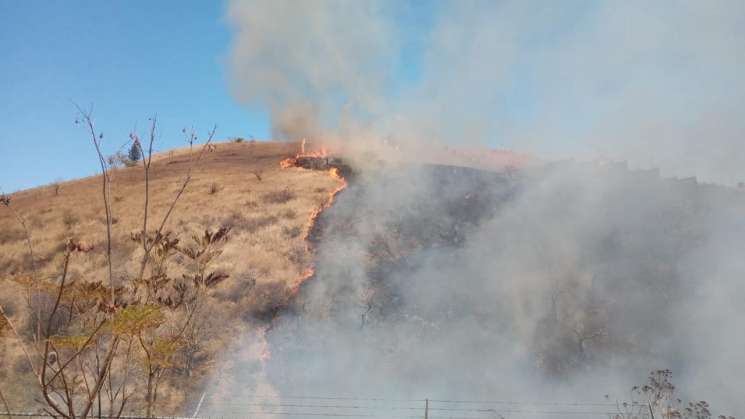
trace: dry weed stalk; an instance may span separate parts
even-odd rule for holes
[[[709,404],[705,401],[693,401],[686,403],[675,395],[676,388],[672,381],[672,371],[667,369],[651,371],[646,384],[632,387],[631,392],[631,402],[616,402],[617,412],[611,419],[709,419],[713,417]],[[716,419],[736,419],[732,416],[718,415]]]
[[[227,240],[228,230],[208,231],[195,247],[181,249],[164,229],[178,202],[191,181],[194,166],[210,147],[216,128],[210,131],[206,142],[198,154],[190,153],[190,161],[180,186],[155,230],[150,233],[150,176],[153,143],[156,135],[156,119],[152,117],[147,153],[143,152],[140,139],[134,132],[130,137],[143,153],[144,189],[145,198],[142,229],[132,237],[141,244],[143,252],[137,275],[130,281],[118,285],[114,282],[112,252],[111,166],[104,157],[101,147],[102,134],[96,131],[91,114],[76,105],[79,115],[78,123],[83,123],[89,133],[98,158],[102,174],[101,190],[106,218],[106,253],[107,281],[70,281],[70,266],[75,255],[90,252],[93,247],[71,239],[65,244],[62,268],[58,283],[45,284],[54,291],[54,301],[48,316],[43,320],[40,304],[35,334],[30,342],[19,332],[9,315],[0,307],[0,315],[17,340],[40,388],[44,404],[43,411],[56,418],[86,418],[94,415],[121,416],[134,396],[143,392],[144,409],[148,417],[152,416],[158,392],[158,384],[165,372],[174,367],[183,345],[185,335],[193,325],[200,295],[227,277],[223,274],[209,271],[209,262],[219,254],[218,244]],[[193,271],[191,285],[167,276],[166,269],[167,260],[176,250],[197,261]],[[37,277],[30,232],[23,217],[12,209],[10,197],[3,195],[0,203],[11,210],[24,230],[31,259],[33,280],[28,282],[41,291],[40,281]],[[139,358],[143,359],[145,382],[140,384],[134,371]],[[164,295],[167,287],[176,292],[178,301]],[[136,289],[144,284],[147,290],[145,299],[141,298]],[[182,311],[181,316],[165,316],[165,310]],[[188,139],[191,147],[196,140],[193,130]],[[125,291],[124,285],[134,287],[134,292]]]

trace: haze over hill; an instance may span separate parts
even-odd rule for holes
[[[232,53],[233,90],[241,101],[271,106],[275,135],[322,140],[336,149],[354,150],[362,175],[327,214],[330,234],[320,241],[318,271],[301,295],[295,314],[287,314],[268,337],[280,352],[269,364],[266,376],[277,384],[278,400],[308,388],[383,394],[390,398],[423,399],[430,393],[446,399],[573,396],[601,388],[612,391],[631,387],[635,376],[655,364],[676,371],[688,393],[719,402],[725,411],[743,412],[737,391],[743,381],[745,342],[734,333],[743,318],[741,279],[745,273],[737,251],[745,242],[739,217],[743,209],[740,192],[697,182],[736,184],[743,179],[743,96],[745,6],[738,2],[655,4],[636,2],[611,3],[441,2],[421,14],[396,2],[365,2],[360,6],[341,1],[310,3],[233,1],[228,13],[236,30]],[[548,170],[526,170],[489,181],[465,174],[433,175],[429,170],[376,165],[375,153],[393,161],[425,161],[445,143],[456,149],[486,143],[536,155],[545,162],[569,157],[594,162],[588,166],[570,163]],[[396,75],[404,67],[409,80],[402,88]],[[465,198],[468,211],[452,212]],[[303,377],[293,373],[302,366],[312,371]],[[623,161],[632,171],[609,164]],[[486,202],[467,200],[486,195]]]
[[[736,332],[744,316],[742,280],[743,266],[737,253],[745,233],[740,219],[745,207],[745,194],[733,189],[662,178],[655,172],[630,171],[623,165],[578,164],[567,162],[508,175],[450,166],[385,165],[357,176],[319,220],[315,276],[305,284],[290,311],[281,315],[267,335],[267,357],[261,360],[237,354],[226,360],[231,369],[261,373],[230,375],[228,395],[217,392],[205,408],[214,415],[241,413],[232,403],[261,403],[266,397],[288,401],[313,389],[313,394],[398,400],[493,400],[598,403],[599,416],[616,412],[613,403],[654,368],[672,368],[682,397],[706,399],[721,412],[739,414],[744,408],[739,393],[745,344]],[[390,406],[381,402],[369,409],[382,417]],[[495,412],[508,416],[509,406],[501,405]],[[339,414],[356,413],[340,407]]]

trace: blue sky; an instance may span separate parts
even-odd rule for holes
[[[86,108],[93,103],[95,122],[104,135],[106,150],[111,152],[126,141],[129,132],[136,126],[144,130],[149,116],[157,113],[161,130],[158,146],[162,149],[183,145],[182,128],[192,126],[202,133],[217,123],[219,139],[236,136],[268,138],[270,129],[266,112],[237,104],[229,92],[226,63],[230,45],[230,29],[225,20],[225,5],[221,2],[199,1],[136,1],[128,2],[0,0],[0,127],[0,188],[7,192],[48,183],[57,179],[69,179],[96,173],[96,161],[93,148],[81,127],[74,125],[76,114],[73,101]]]

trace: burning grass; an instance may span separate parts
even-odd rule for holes
[[[348,186],[344,174],[351,172],[350,168],[337,159],[331,158],[325,148],[319,151],[299,154],[294,157],[285,159],[280,162],[280,168],[287,169],[297,168],[309,171],[325,171],[330,177],[341,181],[341,183],[328,194],[328,198],[324,201],[312,212],[306,224],[302,238],[305,243],[305,252],[311,259],[314,252],[311,242],[312,236],[317,227],[317,222],[318,218],[324,210],[332,206],[337,195]],[[312,278],[316,269],[312,266],[302,271],[295,281],[291,284],[290,288],[293,295],[297,293],[300,288],[304,283]],[[326,190],[319,187],[314,190],[321,193]],[[290,253],[297,260],[296,253]]]

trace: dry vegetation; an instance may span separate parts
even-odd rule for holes
[[[270,319],[274,312],[289,300],[288,286],[309,268],[310,258],[303,237],[311,214],[329,198],[329,192],[338,186],[340,181],[322,172],[297,169],[280,169],[278,161],[298,151],[294,144],[256,142],[217,143],[194,168],[191,181],[163,230],[183,243],[178,251],[158,249],[167,254],[170,277],[197,278],[201,268],[201,283],[209,283],[209,289],[201,299],[200,343],[191,346],[187,334],[183,339],[187,344],[179,346],[180,362],[168,362],[168,375],[164,373],[155,414],[178,414],[186,395],[202,386],[221,349],[232,343],[230,339]],[[63,267],[69,258],[68,285],[108,283],[106,210],[101,196],[101,175],[15,193],[10,198],[10,207],[0,206],[0,305],[21,335],[30,340],[39,335],[36,319],[49,317]],[[145,204],[144,173],[141,166],[111,170],[112,278],[117,288],[137,276],[143,253],[142,241],[133,240],[142,229],[142,215]],[[27,410],[38,405],[41,398],[33,371],[4,317],[0,317],[0,389],[12,410]],[[154,156],[150,170],[150,218],[155,225],[163,218],[179,189],[190,162],[187,150],[176,150]],[[220,230],[228,231],[227,238],[215,240],[215,258],[209,261],[209,271],[215,273],[213,284],[205,266],[198,266],[192,271],[187,242],[198,247],[207,235]],[[67,314],[72,317],[72,308],[51,315],[61,329]],[[133,356],[132,361],[141,363],[145,375],[154,364],[143,356]],[[144,395],[135,395],[125,411],[141,409]],[[158,260],[155,256],[149,270],[156,271]],[[151,368],[151,374],[163,373]],[[33,284],[46,284],[44,289]]]

